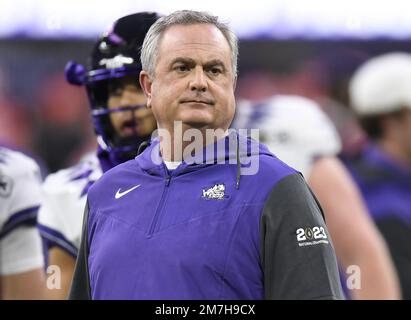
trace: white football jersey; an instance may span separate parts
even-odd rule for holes
[[[42,267],[44,264],[41,241],[36,225],[38,209],[41,201],[41,180],[39,168],[33,160],[19,152],[0,147],[0,275],[8,275],[26,272]]]
[[[43,185],[43,201],[39,211],[38,221],[41,234],[46,245],[49,249],[54,246],[58,246],[76,258],[80,243],[82,230],[83,216],[86,203],[87,193],[92,184],[102,175],[102,171],[97,156],[95,152],[84,157],[80,163],[74,166],[49,175],[46,179]]]
[[[321,109],[314,101],[298,96],[277,95],[268,99],[255,102],[244,100],[237,102],[236,116],[233,125],[236,129],[259,129],[259,136],[260,142],[264,144],[281,160],[302,173],[308,179],[311,168],[316,158],[327,155],[337,155],[341,150],[341,142],[337,132],[331,121]]]

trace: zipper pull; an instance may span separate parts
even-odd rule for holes
[[[172,176],[167,175],[166,180],[166,186],[168,187],[170,183],[171,177]]]

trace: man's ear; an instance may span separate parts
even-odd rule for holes
[[[140,73],[139,77],[140,85],[147,99],[147,107],[151,109],[152,91],[151,93],[152,85],[152,81],[150,78],[150,77],[146,71],[142,70]]]

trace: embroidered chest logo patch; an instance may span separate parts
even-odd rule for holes
[[[219,200],[224,200],[222,199],[226,198],[225,193],[225,185],[223,184],[215,184],[214,186],[208,189],[203,189],[202,194],[202,198],[206,199]]]

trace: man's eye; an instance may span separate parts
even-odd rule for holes
[[[222,72],[221,68],[215,67],[211,68],[210,68],[209,72],[213,75],[218,75],[222,73]]]
[[[185,72],[189,71],[189,68],[185,65],[179,65],[175,67],[175,70],[179,72]]]

